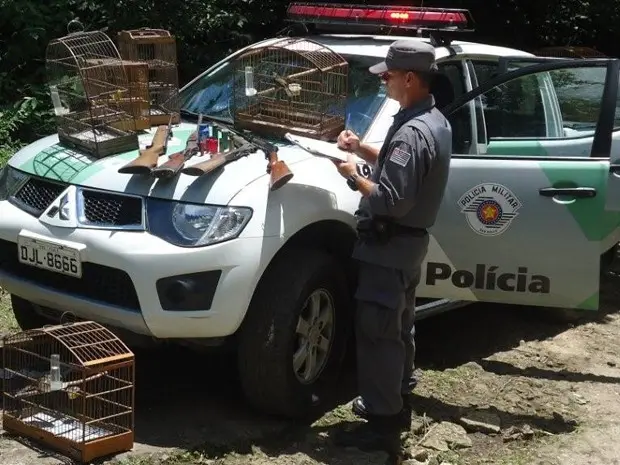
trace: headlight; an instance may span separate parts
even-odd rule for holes
[[[204,246],[226,241],[238,236],[251,218],[252,212],[251,208],[191,204],[179,202],[148,198],[147,205],[148,228],[151,233],[177,246],[190,247]]]
[[[6,165],[0,169],[0,201],[6,200],[20,189],[30,176],[9,166]]]

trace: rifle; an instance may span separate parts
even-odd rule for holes
[[[241,136],[241,137],[265,152],[265,156],[268,162],[266,171],[270,176],[270,190],[274,191],[280,188],[288,182],[294,175],[284,161],[278,159],[278,147],[259,137],[247,133]],[[230,130],[234,133],[239,134],[234,130]]]
[[[151,173],[152,169],[156,167],[158,158],[166,152],[169,139],[172,135],[171,129],[172,117],[171,117],[167,126],[159,125],[151,142],[145,149],[139,151],[139,155],[135,159],[118,169],[118,173],[131,174],[144,174]]]
[[[232,137],[237,143],[238,147],[228,152],[218,154],[207,160],[191,166],[184,167],[181,171],[184,174],[192,176],[201,176],[213,171],[227,163],[240,159],[240,158],[249,154],[253,151],[254,146],[250,143],[241,140],[236,136]]]
[[[266,173],[270,174],[270,190],[274,191],[278,189],[288,182],[293,176],[293,174],[285,162],[278,159],[278,148],[274,145],[265,140],[246,131],[242,133],[228,125],[218,120],[215,123],[227,129],[241,141],[241,148],[218,155],[204,162],[186,168],[183,172],[190,175],[199,176],[210,172],[227,163],[238,159],[248,154],[248,149],[247,145],[257,147],[265,152],[265,156],[268,161]]]
[[[171,155],[165,163],[159,166],[155,167],[151,170],[151,176],[158,178],[170,178],[176,175],[183,167],[186,161],[188,160],[200,151],[199,142],[199,133],[202,120],[202,113],[199,117],[196,131],[191,134],[188,139],[186,144],[186,148]]]

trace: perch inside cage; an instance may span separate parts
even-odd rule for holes
[[[348,79],[348,63],[341,56],[325,46],[305,38],[282,38],[270,44],[253,49],[243,54],[235,60],[235,77],[233,91],[233,115],[236,126],[281,136],[285,133],[289,132],[325,140],[333,140],[344,129]]]
[[[174,124],[179,123],[180,117],[179,84],[178,80],[176,38],[167,30],[143,28],[134,30],[119,31],[118,40],[120,53],[124,60],[143,63],[148,67],[148,86],[149,116],[151,125],[160,125],[167,124],[171,116]]]
[[[3,427],[6,431],[38,441],[75,459],[83,462],[132,449],[134,440],[134,356],[124,344],[108,330],[96,323],[87,321],[30,330],[6,337],[3,350]]]
[[[97,158],[101,158],[116,153],[138,149],[136,118],[132,112],[132,106],[139,96],[133,95],[128,83],[127,75],[116,46],[105,33],[98,31],[91,32],[75,32],[51,41],[46,49],[46,68],[49,87],[56,115],[57,130],[60,142],[83,151]]]

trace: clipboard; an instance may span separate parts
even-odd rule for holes
[[[323,157],[334,160],[345,162],[348,160],[348,155],[352,153],[338,148],[336,144],[290,133],[286,133],[284,136],[287,140],[300,147],[313,155]]]

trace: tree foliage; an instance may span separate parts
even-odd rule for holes
[[[0,157],[19,146],[51,132],[51,103],[45,87],[45,50],[49,40],[66,34],[68,22],[76,18],[89,30],[107,28],[106,32],[114,39],[119,30],[146,26],[171,30],[177,36],[180,80],[183,84],[213,63],[241,46],[273,35],[285,25],[283,20],[288,0],[8,0],[0,0]],[[584,45],[596,48],[609,55],[617,55],[619,45],[617,27],[620,17],[620,0],[550,0],[534,2],[527,0],[425,0],[424,5],[469,8],[476,20],[477,31],[470,39],[529,50],[548,45]]]

